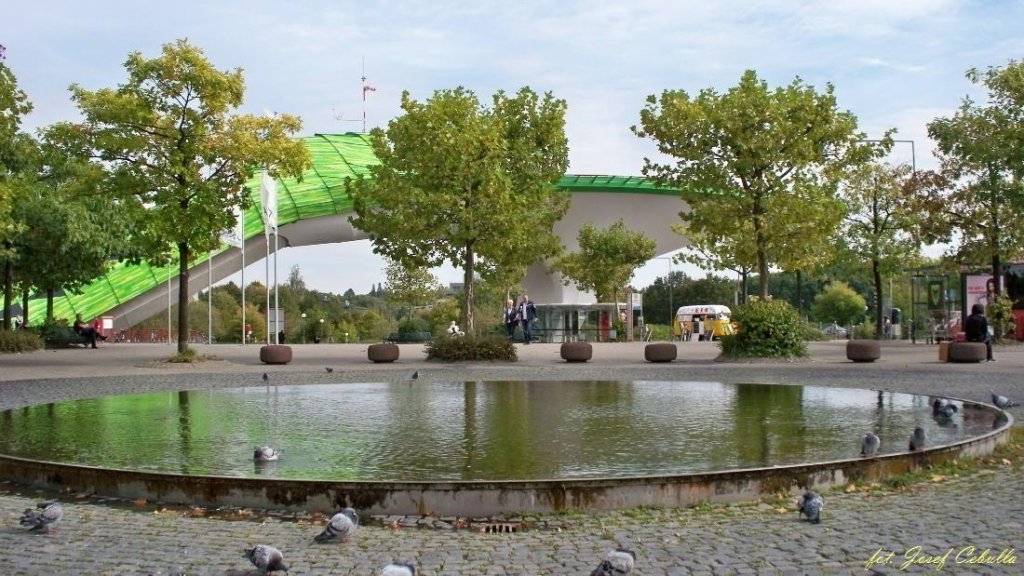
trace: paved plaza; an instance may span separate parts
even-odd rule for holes
[[[682,509],[646,509],[536,517],[530,529],[497,534],[468,529],[416,528],[414,518],[368,522],[347,545],[313,545],[313,537],[322,529],[304,517],[263,516],[235,521],[189,513],[189,509],[109,503],[83,495],[61,494],[66,516],[53,535],[28,535],[17,524],[22,511],[47,495],[7,483],[0,484],[2,574],[246,574],[242,549],[262,542],[281,548],[292,574],[372,575],[394,558],[412,561],[421,575],[588,575],[605,552],[621,543],[636,550],[638,575],[731,574],[743,575],[867,574],[866,563],[874,556],[879,574],[1024,574],[1024,473],[1015,461],[1011,466],[990,466],[966,476],[937,478],[900,490],[827,491],[822,524],[801,523],[791,505],[772,500],[725,506],[712,504]],[[196,347],[217,359],[192,365],[172,365],[161,362],[174,351],[170,345],[102,344],[98,350],[72,349],[0,356],[0,410],[51,401],[132,392],[254,385],[265,371],[276,384],[405,380],[416,370],[420,380],[556,380],[631,379],[803,384],[932,394],[988,402],[992,390],[1018,400],[1024,399],[1024,346],[997,346],[995,363],[955,364],[938,363],[936,345],[883,342],[882,359],[869,365],[847,362],[843,342],[812,342],[810,359],[799,361],[716,362],[717,345],[703,342],[679,342],[679,359],[671,364],[645,363],[642,344],[594,344],[594,359],[585,365],[562,363],[557,344],[519,345],[519,363],[427,363],[422,345],[402,345],[399,361],[382,366],[366,361],[366,344],[294,345],[294,361],[286,366],[263,366],[258,359],[258,346],[221,345]],[[1019,426],[1024,410],[1013,408]]]

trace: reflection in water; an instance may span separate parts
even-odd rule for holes
[[[907,434],[917,425],[924,426],[932,445],[945,444],[992,429],[994,416],[988,412],[959,413],[941,423],[932,418],[929,398],[895,393],[796,386],[653,381],[607,382],[514,381],[451,383],[380,383],[261,387],[116,396],[37,406],[4,412],[0,422],[0,454],[118,468],[197,474],[343,480],[471,480],[570,478],[677,474],[853,458],[858,457],[862,433],[871,430],[882,439],[881,454],[905,451]],[[252,447],[266,444],[282,449],[282,459],[269,465],[253,465]]]

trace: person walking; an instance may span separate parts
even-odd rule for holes
[[[503,318],[507,333],[507,337],[509,341],[514,340],[515,329],[517,324],[519,323],[519,316],[513,299],[508,299],[506,303],[506,307],[503,314]]]
[[[980,342],[986,344],[987,361],[994,361],[991,335],[989,331],[988,321],[984,314],[984,307],[980,304],[974,304],[972,307],[972,312],[966,319],[964,325],[965,339],[969,342]]]
[[[531,327],[536,318],[536,308],[533,302],[525,292],[521,297],[517,312],[522,328],[524,344],[530,344],[532,337],[532,332]]]

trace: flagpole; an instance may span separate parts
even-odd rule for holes
[[[208,344],[212,344],[212,264],[213,254],[211,249],[208,258],[208,337]]]
[[[281,343],[279,337],[281,332],[280,319],[279,297],[278,270],[278,234],[275,226],[274,235],[274,326],[275,330],[274,337],[274,341],[277,345]]]
[[[270,271],[269,267],[270,259],[270,252],[269,233],[265,235],[265,245],[266,249],[265,266],[266,298],[266,344],[271,344],[270,337],[270,284]]]
[[[366,93],[368,89],[366,82],[367,79],[365,73],[365,55],[362,58],[362,78],[361,76],[362,84],[362,133],[366,135]]]
[[[242,345],[246,345],[246,318],[245,295],[245,275],[244,273],[246,264],[245,261],[245,242],[246,240],[244,234],[244,211],[242,211],[241,219],[242,223],[241,228],[242,233],[241,236],[241,283],[242,287],[241,294],[241,313],[242,323],[241,327],[242,333]]]

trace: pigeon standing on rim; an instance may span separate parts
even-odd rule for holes
[[[636,555],[634,551],[624,548],[619,548],[609,552],[601,563],[591,572],[591,576],[613,576],[630,574],[634,566]]]
[[[1019,404],[1015,402],[1004,396],[992,392],[992,402],[997,408],[1004,409],[1016,406],[1019,406]]]
[[[48,534],[62,519],[63,515],[63,510],[59,503],[52,501],[47,501],[37,504],[36,509],[26,509],[20,519],[20,524],[28,528],[29,531],[40,531]]]
[[[816,524],[820,523],[820,517],[823,506],[823,500],[821,496],[812,491],[807,491],[797,499],[796,504],[800,515],[804,516],[811,522]]]
[[[877,455],[880,445],[880,438],[872,432],[869,431],[864,433],[861,444],[861,456],[869,457]]]
[[[411,379],[413,380],[417,380],[419,376],[419,375],[418,371],[416,371],[412,374]]]
[[[262,375],[262,379],[264,383],[269,383],[269,376],[265,371]]]
[[[257,569],[262,574],[279,571],[284,571],[287,575],[288,569],[283,560],[283,555],[280,550],[272,546],[260,544],[251,549],[246,550],[244,554]]]
[[[909,451],[916,451],[924,449],[926,440],[924,429],[920,426],[916,426],[909,439]]]
[[[416,569],[412,564],[399,561],[394,561],[383,568],[379,574],[379,576],[416,576]]]
[[[331,520],[320,534],[315,537],[315,542],[322,543],[336,541],[343,543],[348,541],[353,533],[358,527],[358,516],[355,510],[350,507],[346,507],[340,512],[334,515]]]
[[[333,373],[333,371],[334,371],[332,367],[326,367],[325,369],[327,373]]]
[[[278,461],[282,453],[271,446],[261,446],[254,448],[253,458],[255,461],[262,462]]]

